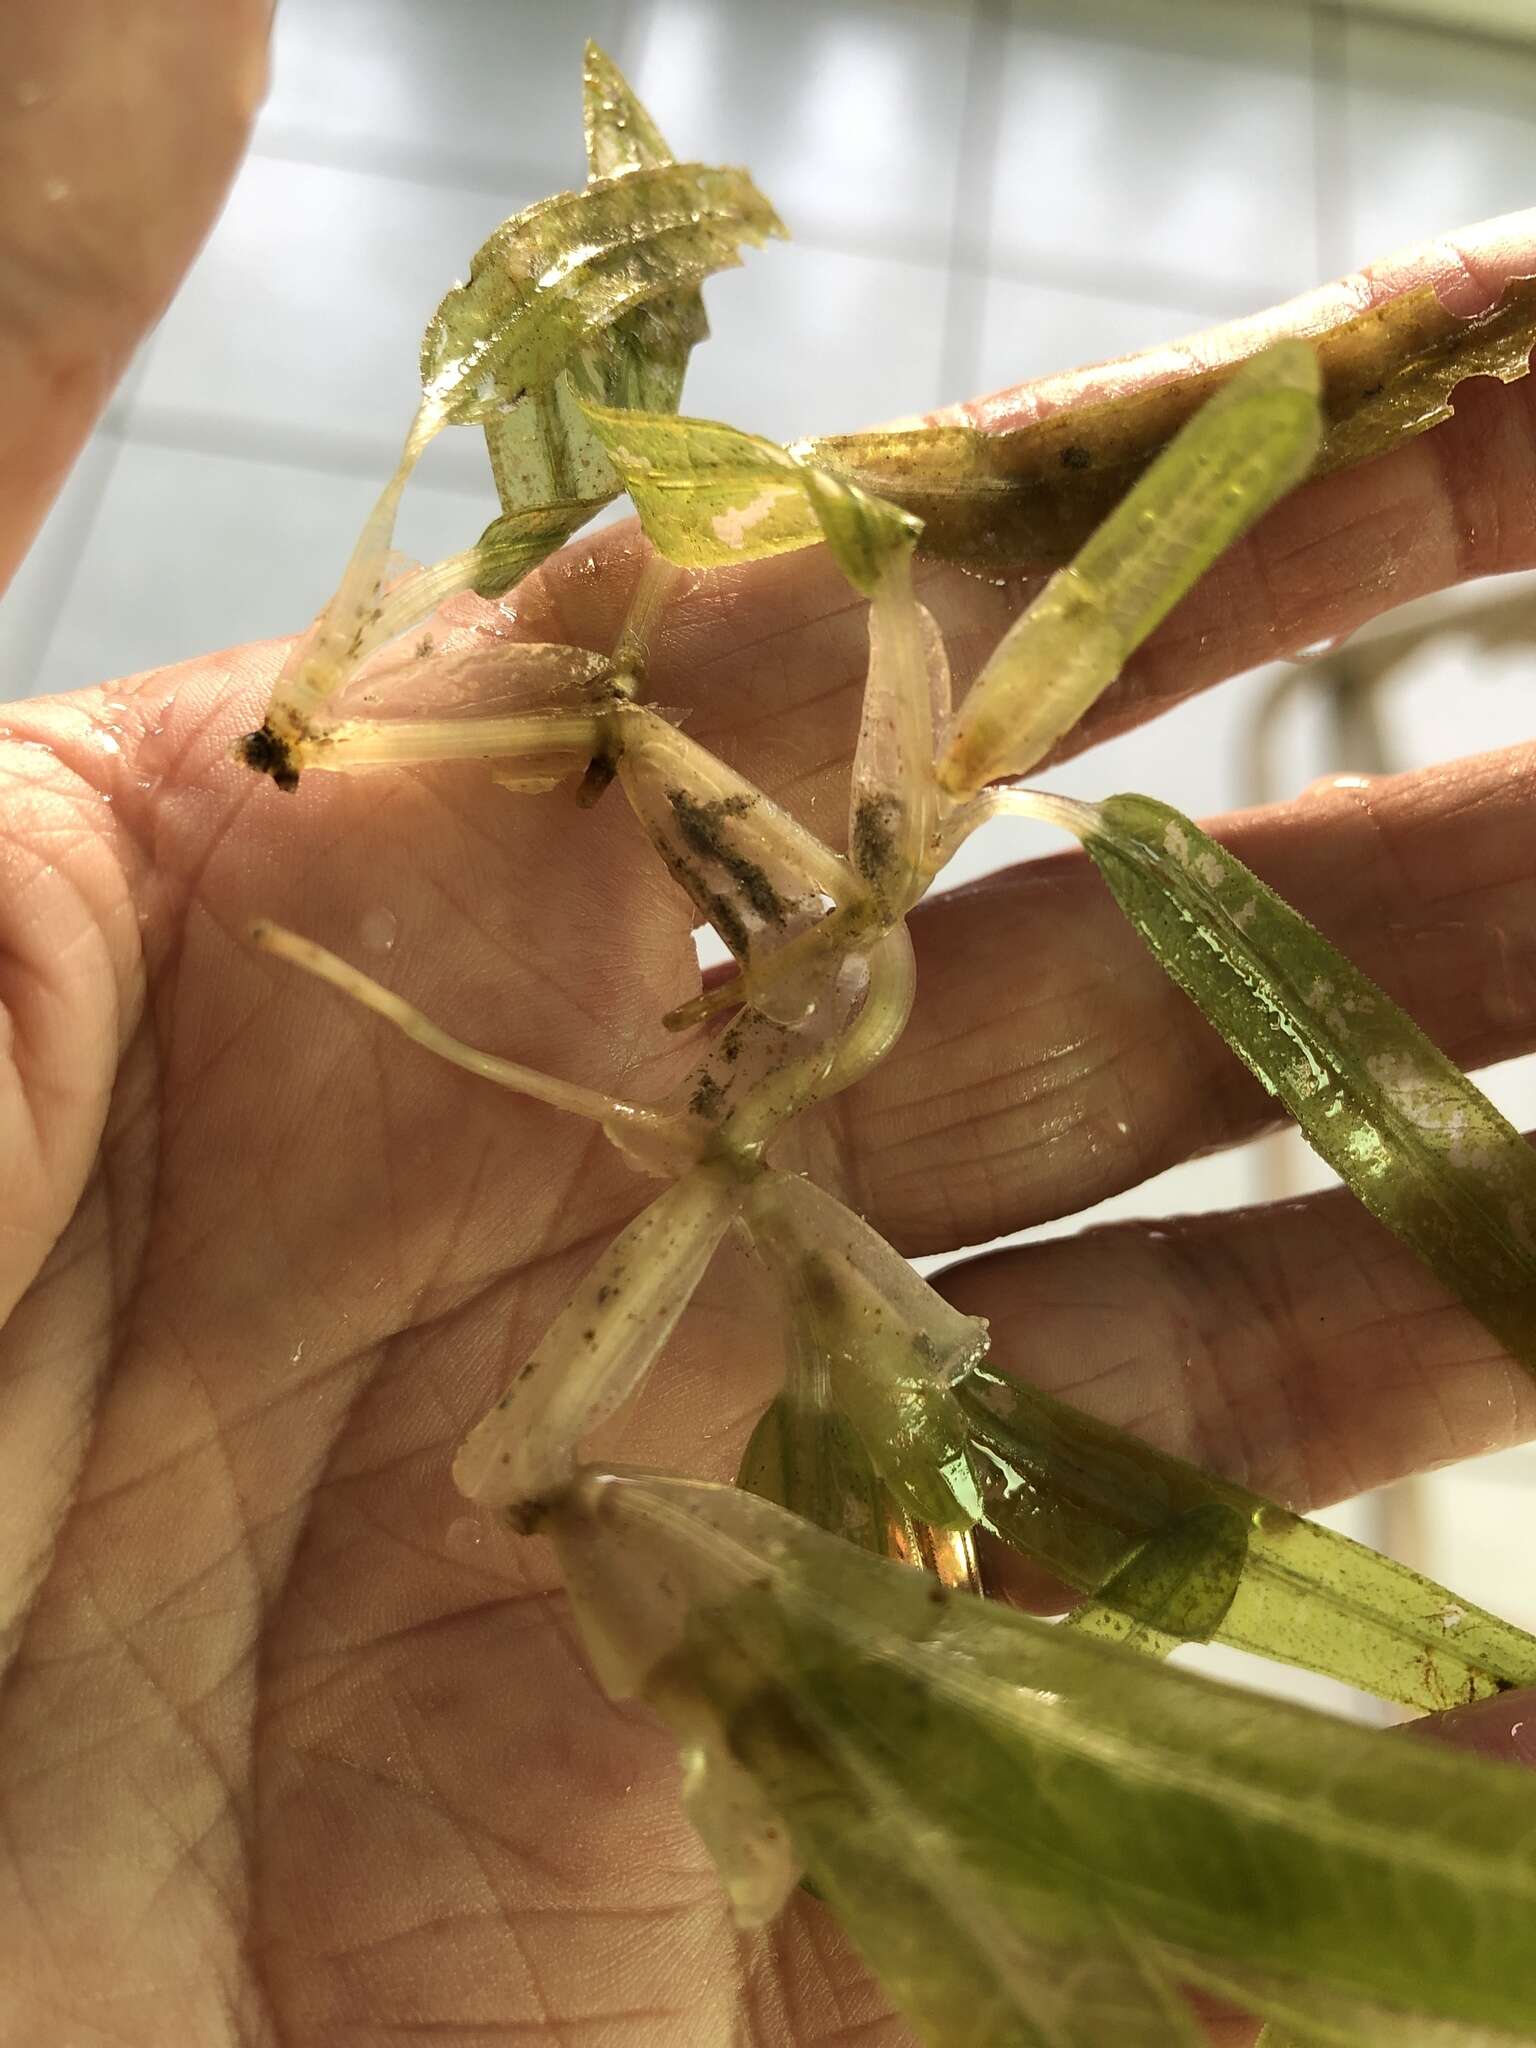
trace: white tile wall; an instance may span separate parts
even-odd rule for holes
[[[86,615],[86,586],[76,573],[80,555],[92,532],[100,502],[123,448],[119,437],[101,431],[85,446],[29,553],[0,604],[0,702],[72,685],[56,681],[48,667],[48,650],[57,633],[61,608]],[[93,678],[123,672],[113,643],[102,639],[92,651]]]
[[[934,408],[948,396],[941,381],[949,275],[946,265],[778,242],[745,254],[744,268],[721,275],[707,288],[712,339],[697,351],[689,372],[685,407],[703,417],[723,417],[779,440],[844,430]]]
[[[1310,23],[1304,12],[1281,7],[1255,9],[1164,0],[1090,7],[1039,0],[1015,10],[1006,36],[991,190],[991,230],[997,258],[1025,277],[1041,258],[1094,275],[1163,276],[1248,289],[1262,302],[1315,281],[1313,90]]]
[[[960,168],[972,7],[947,0],[875,0],[831,6],[812,0],[776,0],[776,5],[718,4],[718,0],[656,0],[638,44],[633,81],[675,148],[684,154],[747,164],[794,233],[844,249],[869,243],[943,260],[949,251]]]
[[[278,16],[271,87],[259,127],[258,148],[322,162],[345,162],[458,182],[490,181],[500,191],[509,172],[547,173],[537,193],[580,182],[583,171],[580,119],[580,63],[584,40],[591,35],[624,64],[632,9],[624,0],[585,0],[577,7],[523,0],[283,0]]]
[[[1536,48],[1505,49],[1394,25],[1351,20],[1343,31],[1343,164],[1348,194],[1346,262],[1358,262],[1445,231],[1529,206],[1536,200]]]
[[[1339,16],[1333,7],[1188,0],[681,0],[280,0],[272,94],[227,209],[112,419],[86,452],[0,615],[0,696],[63,688],[302,624],[325,595],[413,406],[415,347],[431,307],[502,213],[581,179],[579,50],[591,32],[627,67],[682,154],[749,164],[798,236],[708,287],[714,338],[698,356],[687,403],[781,437],[853,426],[1163,339],[1263,303],[1394,245],[1536,201],[1536,53]],[[1269,675],[1231,685],[1061,771],[1063,788],[1149,787],[1200,813],[1246,798],[1238,745]],[[1453,638],[1426,650],[1392,700],[1388,741],[1404,764],[1529,733],[1530,663],[1521,650],[1474,662]],[[1494,1606],[1528,1597],[1509,1579],[1507,1526],[1533,1492],[1529,1457],[1431,1481],[1423,1563]],[[492,509],[479,438],[466,430],[435,448],[406,504],[401,540],[418,555],[462,546]],[[1112,1205],[1115,1214],[1219,1206],[1321,1178],[1290,1140],[1185,1166]],[[1303,702],[1286,721],[1275,786],[1295,788],[1328,766],[1323,721]],[[1536,1074],[1517,1061],[1491,1081],[1514,1115],[1536,1124]],[[977,852],[990,863],[1035,850],[1022,836]]]
[[[40,665],[39,689],[70,689],[291,630],[315,614],[335,586],[337,535],[355,532],[371,505],[376,487],[367,476],[334,474],[231,454],[127,442],[107,478],[77,571],[73,600],[65,604]],[[417,486],[398,532],[403,551],[434,561],[468,542],[490,514],[464,495]]]
[[[1212,323],[1211,304],[1173,303],[1036,282],[995,272],[984,279],[979,327],[975,338],[974,379],[978,392],[991,392],[1059,369],[1065,364],[1101,361],[1174,340]]]
[[[479,190],[420,183],[392,175],[251,156],[236,182],[223,216],[153,341],[128,423],[190,415],[209,447],[279,442],[284,453],[324,464],[331,442],[370,452],[383,482],[419,399],[418,355],[422,334],[445,289],[466,274],[473,253],[512,204],[525,205],[548,189],[528,177],[499,201]],[[477,436],[465,436],[478,468],[483,459]]]

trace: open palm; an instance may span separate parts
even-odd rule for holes
[[[273,916],[343,953],[471,1039],[582,1082],[654,1099],[687,1063],[656,1020],[697,985],[687,912],[614,791],[593,811],[507,794],[466,769],[306,781],[290,798],[232,765],[229,741],[258,722],[282,649],[267,646],[16,712],[0,751],[0,994],[8,1027],[0,1081],[0,1673],[0,2042],[534,2043],[536,2048],[894,2047],[906,2037],[819,1906],[800,1898],[769,1934],[738,1937],[705,1857],[679,1816],[670,1744],[645,1716],[608,1706],[589,1677],[544,1545],[486,1527],[453,1494],[450,1456],[595,1253],[648,1192],[594,1131],[448,1070],[247,943],[252,918]],[[1348,1203],[1327,1197],[1275,1215],[1209,1219],[1008,1253],[955,1274],[951,1290],[993,1319],[996,1356],[1089,1406],[1303,1505],[1528,1433],[1536,1405],[1496,1346]],[[898,1052],[796,1142],[903,1249],[942,1253],[1080,1206],[1264,1122],[1265,1105],[1071,857],[1020,869],[917,914],[920,1003]],[[1527,759],[1337,793],[1233,824],[1232,842],[1469,1063],[1536,1043],[1530,892]],[[1425,444],[1297,495],[1176,614],[1100,712],[1100,732],[1425,587],[1535,560],[1529,396],[1485,393]],[[652,681],[702,738],[830,837],[837,831],[865,649],[862,611],[816,555],[698,585],[673,610]],[[749,1270],[724,1258],[611,1451],[622,1458],[724,1477],[779,1371],[778,1336]],[[616,536],[597,585],[559,564],[519,601],[527,632],[607,646],[633,574],[632,539]],[[1380,292],[1431,274],[1473,296],[1530,263],[1529,222],[1466,251],[1433,250],[1378,276]],[[937,576],[930,586],[963,681],[1017,606],[1018,592]],[[1074,393],[1015,393],[1008,417]]]

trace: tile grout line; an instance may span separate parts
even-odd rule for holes
[[[398,440],[380,435],[379,439],[258,419],[229,418],[174,406],[139,404],[114,429],[127,445],[209,456],[213,458],[265,463],[332,476],[357,477],[382,482],[398,455]],[[477,496],[479,488],[451,474],[422,479],[427,488],[458,496]]]
[[[98,471],[89,503],[67,525],[56,573],[40,574],[38,601],[40,623],[29,627],[21,636],[23,662],[33,686],[45,667],[63,613],[73,592],[87,546],[97,527],[105,495],[129,444],[124,423],[144,367],[140,358],[104,408],[59,492],[60,497],[88,466]],[[35,694],[35,687],[22,694]]]
[[[1346,25],[1337,0],[1313,0],[1311,11],[1313,129],[1312,152],[1314,235],[1320,281],[1339,274],[1347,267],[1354,244],[1353,192],[1350,188],[1346,142]],[[1336,194],[1336,204],[1330,207],[1329,192]]]
[[[940,400],[946,403],[972,397],[979,372],[979,331],[985,308],[987,272],[965,262],[966,252],[972,247],[972,221],[982,221],[982,247],[991,249],[994,194],[990,173],[995,160],[1002,105],[996,85],[1005,48],[1003,18],[996,0],[973,0],[957,155],[955,195],[947,259],[948,282],[940,361]]]
[[[1017,258],[1007,253],[989,257],[985,242],[966,230],[957,199],[957,216],[946,239],[913,244],[899,240],[895,230],[889,235],[797,228],[794,243],[826,253],[933,267],[942,266],[983,277],[994,272],[1096,296],[1143,296],[1194,303],[1203,297],[1212,311],[1259,310],[1270,298],[1250,304],[1250,292],[1284,298],[1295,288],[1261,280],[1226,279],[1219,284],[1219,304],[1207,277],[1148,268],[1119,270],[1113,279],[1105,279],[1094,265],[1081,266],[1046,251]],[[389,179],[432,189],[491,192],[489,184],[466,184],[343,159],[296,143],[277,146],[268,141],[251,153],[267,161]],[[992,0],[978,0],[984,9]]]

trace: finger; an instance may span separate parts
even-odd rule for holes
[[[1491,1759],[1536,1768],[1536,1692],[1513,1692],[1409,1723],[1413,1732]]]
[[[1536,1383],[1404,1247],[1341,1190],[1298,1201],[1219,1215],[1137,1222],[987,1255],[946,1270],[939,1286],[964,1311],[990,1319],[993,1362],[1101,1418],[1301,1512],[1347,1498],[1420,1470],[1505,1447],[1536,1433]]]
[[[1353,629],[1390,607],[1463,580],[1536,564],[1536,389],[1529,378],[1512,386],[1466,383],[1457,395],[1457,416],[1386,457],[1304,485],[1265,518],[1174,610],[1060,751],[1062,757],[1150,717],[1223,678]],[[832,839],[838,840],[867,655],[866,609],[820,549],[712,574],[675,600],[657,636],[649,677],[654,699],[694,711],[689,730]],[[1510,278],[1536,270],[1536,213],[1528,211],[1407,252],[1246,321],[1092,370],[1065,372],[971,407],[977,424],[1001,429],[1080,403],[1232,359],[1283,333],[1309,333],[1429,282],[1459,315],[1487,308]],[[623,527],[571,548],[519,592],[518,611],[529,634],[606,648],[619,624],[640,556],[634,528]],[[968,683],[1022,607],[1036,579],[1008,576],[1002,584],[929,564],[919,590],[945,629],[957,690]]]
[[[948,1251],[1083,1208],[1199,1152],[1249,1137],[1276,1119],[1276,1107],[1142,945],[1086,857],[1077,854],[1023,864],[921,907],[911,920],[918,960],[917,998],[909,1028],[887,1060],[837,1105],[837,1131],[854,1195],[879,1229],[910,1253]],[[1216,835],[1365,970],[1458,1062],[1470,1068],[1512,1056],[1536,1044],[1536,945],[1530,915],[1536,860],[1528,825],[1536,789],[1536,751],[1525,747],[1372,782],[1345,777],[1297,801],[1221,820]]]
[[[1536,518],[1529,437],[1536,391],[1528,378],[1508,387],[1481,380],[1460,387],[1454,418],[1383,459],[1306,483],[1233,547],[1059,749],[1062,758],[1137,724],[1217,680],[1297,647],[1347,634],[1383,610],[1472,577],[1528,567],[1536,556]],[[1250,356],[1282,335],[1313,335],[1429,283],[1447,310],[1463,318],[1494,306],[1508,282],[1536,267],[1536,209],[1529,208],[1405,250],[1261,313],[1118,362],[1048,378],[953,409],[955,414],[990,432],[1026,425],[1062,409]],[[1495,535],[1484,524],[1497,511],[1511,522]]]
[[[179,0],[54,0],[48,7],[8,7],[0,34],[0,65],[11,97],[0,156],[0,462],[7,485],[0,511],[0,590],[9,581],[71,462],[138,343],[163,310],[221,203],[265,83],[270,0],[217,0],[191,8]]]

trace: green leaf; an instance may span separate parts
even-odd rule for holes
[[[477,595],[488,600],[501,596],[555,552],[600,509],[600,503],[578,501],[533,504],[521,510],[504,513],[488,525],[473,549],[468,586]]]
[[[1251,872],[1183,815],[1148,796],[1122,795],[1096,806],[1083,841],[1125,913],[1164,967],[1267,1089],[1288,1107],[1308,1141],[1379,1219],[1398,1234],[1526,1368],[1536,1370],[1536,1153],[1478,1089],[1380,989]]]
[[[1536,1681],[1536,1639],[1378,1553],[1090,1416],[983,1362],[957,1380],[954,1389],[982,1467],[987,1529],[1066,1583],[1106,1604],[1135,1593],[1122,1568],[1146,1541],[1176,1528],[1206,1507],[1237,1517],[1247,1529],[1247,1558],[1231,1605],[1212,1634],[1213,1640],[1321,1673],[1416,1710],[1431,1712]],[[1156,1622],[1159,1617],[1139,1604],[1125,1606],[1131,1620]]]
[[[890,562],[913,546],[918,524],[899,509],[808,467],[774,442],[717,422],[588,405],[585,413],[631,497],[652,544],[670,560],[687,567],[715,567],[790,551],[825,540],[854,587],[871,596]]]
[[[1235,1599],[1247,1561],[1249,1524],[1242,1514],[1224,1504],[1212,1502],[1194,1508],[1139,1546],[1092,1598],[1068,1615],[1063,1624],[1102,1640],[1119,1642],[1150,1655],[1166,1656],[1183,1642],[1209,1642],[1221,1627]]]
[[[586,276],[577,291],[562,280],[550,288],[567,292],[562,312],[570,345],[558,365],[528,368],[536,338],[527,278],[559,274],[559,258],[550,255],[551,223],[544,223],[542,272],[514,243],[520,217],[497,232],[504,242],[479,299],[496,298],[497,265],[528,263],[522,298],[509,290],[504,311],[510,328],[522,322],[522,341],[503,335],[512,359],[496,373],[498,402],[466,414],[461,403],[452,416],[482,418],[498,494],[509,515],[538,505],[584,501],[590,518],[620,487],[578,405],[576,388],[609,404],[669,412],[676,409],[691,349],[709,333],[697,277],[739,261],[719,222],[698,223],[702,236],[696,249],[676,224],[664,230],[651,253],[653,264],[679,259],[677,277],[669,282],[664,267],[646,284],[625,246],[637,224],[622,228],[618,245],[601,253],[602,273]],[[583,76],[589,187],[612,235],[614,185],[638,173],[675,169],[668,146],[610,58],[589,42]],[[449,296],[433,325],[464,322],[473,348],[487,310]],[[757,204],[749,240],[782,229],[764,224]],[[701,255],[711,250],[721,258],[698,268]],[[573,213],[588,195],[567,195]],[[430,329],[426,349],[437,352]],[[477,263],[498,243],[494,236]]]
[[[569,371],[596,395],[605,387],[599,366],[608,329],[635,310],[695,286],[711,273],[739,264],[739,246],[784,233],[780,221],[744,170],[669,163],[635,170],[538,203],[499,227],[473,258],[468,282],[449,291],[429,325],[422,345],[421,374],[428,400],[449,422],[484,421]]]
[[[1154,1989],[1194,1966],[1446,2021],[1521,2030],[1536,2007],[1536,1778],[1426,1744],[1410,1758],[1376,1732],[1224,1686],[926,1582],[736,1491],[658,1475],[586,1473],[556,1507],[550,1525],[583,1633],[610,1691],[640,1695],[691,1736],[710,1724],[722,1749],[754,1779],[820,1888],[853,1917],[885,1979],[937,2048],[1052,2038],[1030,1970],[1014,1970],[1008,1929],[1050,1948],[1102,1956],[1113,1934]],[[970,1971],[990,2033],[973,2033],[961,1990]],[[1096,1991],[1087,1968],[1072,2001]]]
[[[566,533],[576,530],[620,492],[620,483],[574,399],[568,374],[562,373],[549,387],[532,391],[506,411],[487,418],[483,426],[495,485],[505,517],[541,520],[553,530],[561,513],[567,515]]]
[[[952,736],[939,765],[940,781],[957,796],[972,793],[995,779],[1024,774],[1071,728],[1118,673],[1137,646],[1227,547],[1308,472],[1321,433],[1317,358],[1305,343],[1279,342],[1248,363],[1191,419],[1064,569],[1055,575],[1000,642],[960,706]]]
[[[736,1481],[746,1491],[777,1504],[852,1543],[882,1555],[891,1555],[889,1497],[858,1435],[833,1402],[829,1389],[820,1387],[793,1363],[788,1388],[772,1402],[752,1431]]]
[[[1169,1971],[1141,1958],[1110,1918],[1086,1909],[1064,1930],[1045,1899],[1036,1897],[1027,1912],[989,1897],[957,1848],[914,1813],[886,1772],[806,1773],[816,1754],[811,1743],[797,1743],[787,1770],[777,1729],[752,1759],[782,1806],[796,1847],[809,1864],[816,1890],[832,1906],[890,1995],[931,2048],[1187,2048],[1202,2048],[1203,2041]]]
[[[493,473],[504,510],[510,514],[528,506],[580,500],[588,504],[588,517],[617,493],[619,485],[596,437],[581,415],[569,369],[484,423]],[[603,330],[601,345],[582,352],[582,381],[611,405],[675,412],[692,348],[709,334],[702,298],[697,289],[679,289],[632,308]],[[590,184],[672,164],[672,151],[616,66],[594,41],[586,44],[582,94]]]
[[[946,1381],[985,1352],[985,1324],[954,1309],[863,1221],[812,1182],[795,1175],[768,1172],[753,1182],[742,1217],[753,1246],[776,1275],[785,1301],[798,1382],[814,1389],[816,1406],[834,1407],[846,1417],[903,1513],[938,1530],[967,1531],[978,1521],[983,1507],[967,1451],[965,1422]]]

